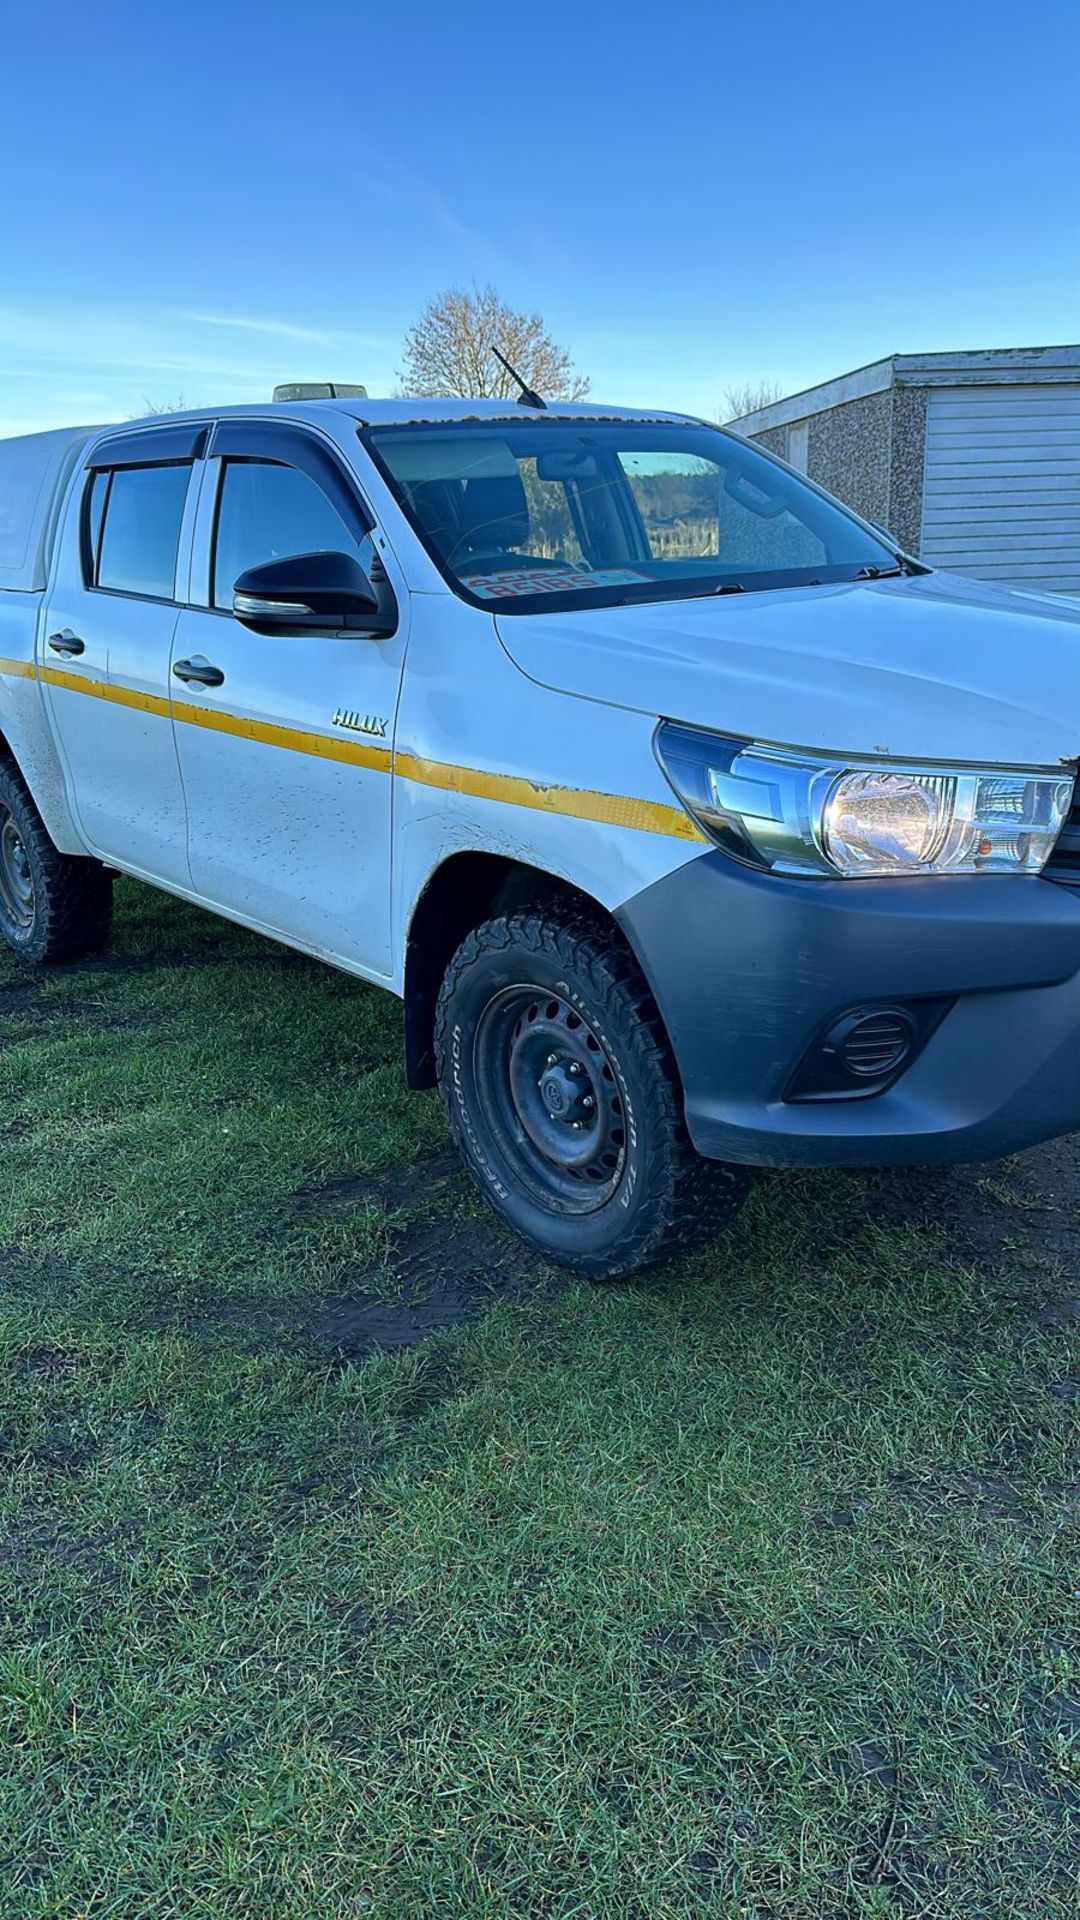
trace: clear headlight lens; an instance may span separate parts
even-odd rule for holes
[[[661,765],[683,804],[706,833],[737,856],[777,872],[852,877],[945,873],[1036,873],[1048,858],[1072,804],[1073,780],[1059,775],[1020,771],[927,770],[875,764],[857,765],[741,743],[666,722],[657,730],[656,745]]]

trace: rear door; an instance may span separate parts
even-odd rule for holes
[[[211,447],[195,539],[189,606],[181,612],[174,641],[172,675],[177,746],[188,805],[189,854],[193,884],[205,901],[365,973],[382,978],[391,972],[390,902],[391,750],[404,655],[407,597],[395,579],[399,626],[390,637],[376,640],[357,634],[256,635],[232,611],[234,581],[251,565],[319,550],[348,552],[371,574],[397,567],[350,470],[327,439],[296,424],[233,420],[219,425]]]
[[[96,444],[70,497],[41,635],[39,662],[74,810],[88,845],[100,856],[159,880],[188,886],[185,804],[170,714],[170,655],[178,615],[178,575],[184,572],[194,506],[199,453],[209,434],[205,424],[138,430]]]

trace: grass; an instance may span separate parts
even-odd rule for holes
[[[982,1174],[772,1177],[722,1242],[645,1283],[596,1290],[540,1269],[478,1211],[450,1161],[437,1101],[404,1093],[394,1002],[126,883],[112,955],[38,980],[0,963],[0,1913],[18,1920],[352,1920],[624,1920],[845,1920],[881,1915],[1046,1920],[1075,1913],[1080,1807],[1076,1226],[1068,1147]]]

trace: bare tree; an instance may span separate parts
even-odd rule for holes
[[[184,395],[180,392],[175,399],[157,403],[144,396],[143,406],[139,412],[128,415],[129,420],[147,417],[154,417],[187,410],[188,404]]]
[[[726,423],[771,404],[785,397],[784,388],[780,383],[768,380],[763,380],[757,383],[748,382],[740,385],[729,385],[724,392],[725,410],[721,420]]]
[[[404,339],[404,363],[399,374],[403,393],[427,397],[517,398],[518,386],[490,350],[497,346],[528,384],[546,399],[579,400],[588,393],[589,381],[574,370],[569,355],[552,340],[539,313],[516,312],[504,303],[491,285],[481,289],[450,288],[430,301]]]

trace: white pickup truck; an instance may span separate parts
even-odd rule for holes
[[[463,1157],[492,1206],[550,1259],[597,1276],[632,1271],[731,1213],[753,1166],[937,1161],[994,1156],[1080,1125],[1080,825],[1072,811],[1080,732],[1080,610],[1047,596],[996,589],[932,572],[777,460],[698,419],[604,408],[353,398],[202,413],[0,442],[0,932],[32,964],[72,959],[106,943],[113,871],[127,872],[396,992],[404,1000],[406,1073],[417,1088],[439,1082]]]

